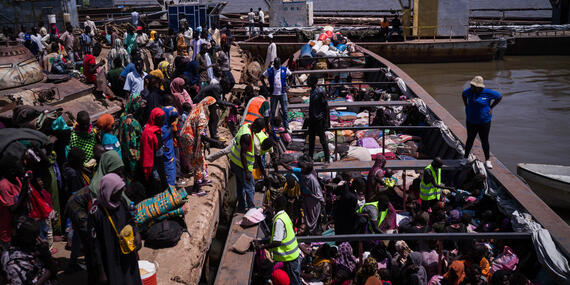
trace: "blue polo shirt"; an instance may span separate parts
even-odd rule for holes
[[[501,98],[501,94],[494,90],[484,88],[480,94],[476,94],[471,91],[471,88],[467,88],[462,92],[462,96],[467,99],[467,104],[465,108],[466,114],[466,118],[467,122],[474,124],[485,124],[491,121],[492,117],[492,114],[489,114],[491,104],[493,100],[497,100]]]

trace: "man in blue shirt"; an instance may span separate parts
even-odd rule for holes
[[[493,108],[498,105],[502,98],[499,92],[485,88],[483,76],[475,76],[470,83],[471,84],[470,88],[466,89],[462,92],[462,96],[466,112],[467,139],[465,147],[465,158],[468,157],[477,134],[479,134],[485,157],[485,165],[488,169],[492,168],[489,151],[489,135]]]

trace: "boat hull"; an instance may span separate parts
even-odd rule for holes
[[[517,174],[525,180],[536,194],[552,208],[568,210],[570,204],[570,184],[539,174],[528,169],[520,165],[517,168]]]

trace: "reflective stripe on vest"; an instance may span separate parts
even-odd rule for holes
[[[424,178],[422,174],[422,178],[420,184],[420,199],[423,200],[427,201],[435,199],[440,200],[441,191],[442,190],[436,187],[431,183],[428,184],[424,182]],[[438,169],[437,176],[435,170],[432,166],[431,164],[424,169],[429,169],[436,184],[439,185],[441,182],[441,169],[442,168]]]
[[[378,218],[377,225],[379,229],[382,223],[385,219],[387,215],[388,209],[385,210],[381,212],[380,211],[378,207],[378,203],[377,201],[375,202],[371,202],[363,204],[356,212],[357,214],[361,214],[364,207],[367,206],[371,205],[376,207],[377,211],[380,215],[379,220]],[[374,233],[373,229],[371,225],[369,225],[369,230]]]
[[[254,157],[253,149],[254,139],[251,133],[251,129],[250,128],[251,124],[243,124],[240,128],[234,140],[234,143],[230,153],[230,160],[238,166],[244,168],[240,159],[241,153],[241,147],[240,143],[242,135],[247,134],[251,136],[250,150],[246,151],[246,159],[248,166],[248,171],[253,171]]]
[[[242,120],[240,124],[242,125],[246,123],[253,123],[254,120],[258,118],[263,118],[263,115],[259,113],[259,111],[262,106],[267,100],[262,96],[256,96],[249,101],[244,112],[244,115],[242,116]]]
[[[277,214],[274,218],[271,235],[271,242],[273,242],[275,231],[275,225],[277,220],[281,220],[285,227],[285,238],[282,240],[280,245],[270,250],[273,252],[273,257],[275,261],[292,261],[298,258],[300,254],[296,237],[294,231],[292,222],[286,212],[282,211],[281,213]]]

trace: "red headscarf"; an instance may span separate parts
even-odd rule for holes
[[[161,126],[156,125],[156,120],[160,117],[165,115],[164,111],[159,108],[154,108],[151,112],[147,124],[146,124],[141,137],[141,161],[143,170],[147,179],[152,171],[154,160],[154,152],[158,149],[159,143],[158,139],[156,134],[161,134]]]

